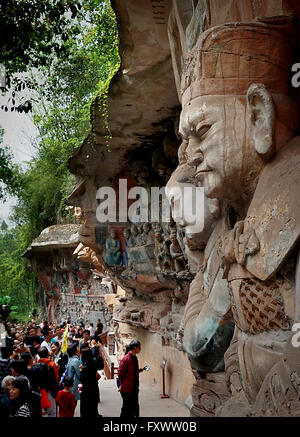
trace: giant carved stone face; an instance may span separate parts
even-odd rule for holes
[[[192,195],[188,191],[184,192],[184,196],[176,197],[176,189],[179,189],[179,193],[182,193],[185,187],[193,187],[196,183],[194,178],[195,174],[194,169],[190,167],[187,163],[183,162],[176,168],[168,182],[166,188],[166,195],[172,208],[172,216],[177,225],[185,231],[186,241],[187,246],[192,250],[202,249],[205,245],[215,225],[220,213],[219,202],[217,199],[207,199],[204,195],[204,203],[202,204],[204,217],[204,223],[199,225],[195,224],[195,217],[188,214],[189,208],[187,208],[187,204],[194,202]],[[181,207],[181,201],[183,204]]]
[[[205,190],[205,195],[210,198],[236,200],[242,195],[244,190],[249,190],[253,180],[261,168],[262,160],[255,150],[250,140],[250,115],[247,109],[246,98],[241,96],[216,96],[212,95],[194,98],[183,107],[180,122],[180,133],[186,145],[187,163],[195,168],[195,178]]]

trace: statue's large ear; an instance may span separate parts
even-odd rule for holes
[[[264,155],[271,152],[274,147],[274,138],[275,116],[274,104],[271,95],[263,84],[258,84],[254,83],[249,88],[247,94],[247,103],[251,118],[251,133],[257,153]]]

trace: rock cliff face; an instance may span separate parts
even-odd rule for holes
[[[41,289],[37,301],[40,315],[51,321],[60,322],[69,319],[73,323],[79,323],[79,321],[95,323],[100,318],[106,331],[112,329],[112,310],[105,304],[105,296],[114,292],[101,281],[106,276],[96,269],[91,263],[80,260],[74,252],[79,245],[78,234],[79,225],[73,224],[65,225],[55,225],[43,230],[39,237],[35,239],[27,250],[25,256],[30,259],[31,264],[39,280]],[[41,297],[43,292],[45,297]]]
[[[292,326],[299,318],[299,272],[297,268],[299,245],[299,138],[295,136],[299,126],[299,90],[291,87],[291,70],[298,53],[300,7],[297,1],[261,0],[112,0],[119,27],[121,66],[110,85],[107,101],[99,96],[93,103],[91,113],[92,130],[89,136],[69,160],[69,170],[77,176],[78,182],[70,198],[80,220],[78,256],[113,279],[125,292],[114,307],[113,319],[120,357],[129,340],[137,336],[143,343],[141,360],[150,361],[152,371],[145,377],[159,381],[161,358],[167,359],[167,386],[171,395],[182,402],[192,391],[193,405],[191,414],[199,416],[266,415],[299,415],[299,387],[300,373],[295,342],[291,342]],[[202,187],[204,192],[202,207],[204,225],[195,230],[189,217],[178,214],[176,199],[172,196],[173,188]],[[174,220],[163,220],[149,213],[151,187],[164,188],[173,210]],[[124,209],[132,208],[136,193],[141,195],[137,220],[124,218]],[[117,194],[103,208],[104,192]],[[103,215],[108,210],[111,220],[101,224],[101,207]]]
[[[152,373],[148,376],[151,380],[161,381],[160,362],[167,348],[175,353],[188,375],[181,393],[175,396],[183,402],[189,394],[193,380],[187,357],[182,350],[182,333],[184,308],[192,275],[189,269],[180,232],[175,223],[163,223],[158,219],[145,218],[134,227],[135,223],[128,221],[119,223],[120,213],[118,208],[116,222],[101,224],[97,219],[97,209],[100,203],[97,199],[97,191],[102,187],[111,187],[116,191],[117,201],[123,196],[120,186],[120,180],[126,181],[128,189],[139,186],[144,187],[148,195],[149,209],[151,187],[163,188],[178,163],[177,152],[180,142],[177,132],[178,117],[180,108],[173,70],[168,34],[168,20],[172,1],[155,2],[147,1],[138,2],[116,1],[112,3],[116,14],[119,28],[121,65],[109,88],[106,114],[100,97],[95,100],[92,109],[92,132],[80,148],[69,160],[70,171],[78,176],[78,183],[69,201],[80,210],[81,227],[78,234],[81,242],[92,249],[94,261],[127,293],[114,307],[114,323],[119,346],[119,357],[123,355],[126,344],[134,337],[144,338],[144,342],[153,343],[152,354],[160,354],[156,362],[152,357]],[[149,362],[151,347],[140,356]],[[105,123],[106,117],[112,139],[107,140],[108,132]],[[173,245],[171,239],[172,230],[177,234]],[[168,363],[170,374],[176,363]],[[175,388],[169,387],[174,396]],[[129,206],[134,201],[128,200]],[[181,380],[178,386],[183,385]]]

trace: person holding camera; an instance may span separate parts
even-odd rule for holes
[[[119,390],[122,397],[123,403],[120,415],[120,417],[139,417],[139,402],[138,398],[139,388],[139,375],[142,371],[147,370],[145,365],[145,368],[139,368],[137,356],[141,350],[141,343],[137,340],[132,340],[129,345],[126,349],[125,355],[120,362],[118,370],[118,378],[120,382]]]

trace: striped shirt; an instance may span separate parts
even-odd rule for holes
[[[25,403],[18,409],[14,416],[17,417],[31,417],[31,411],[29,405],[26,403]]]

